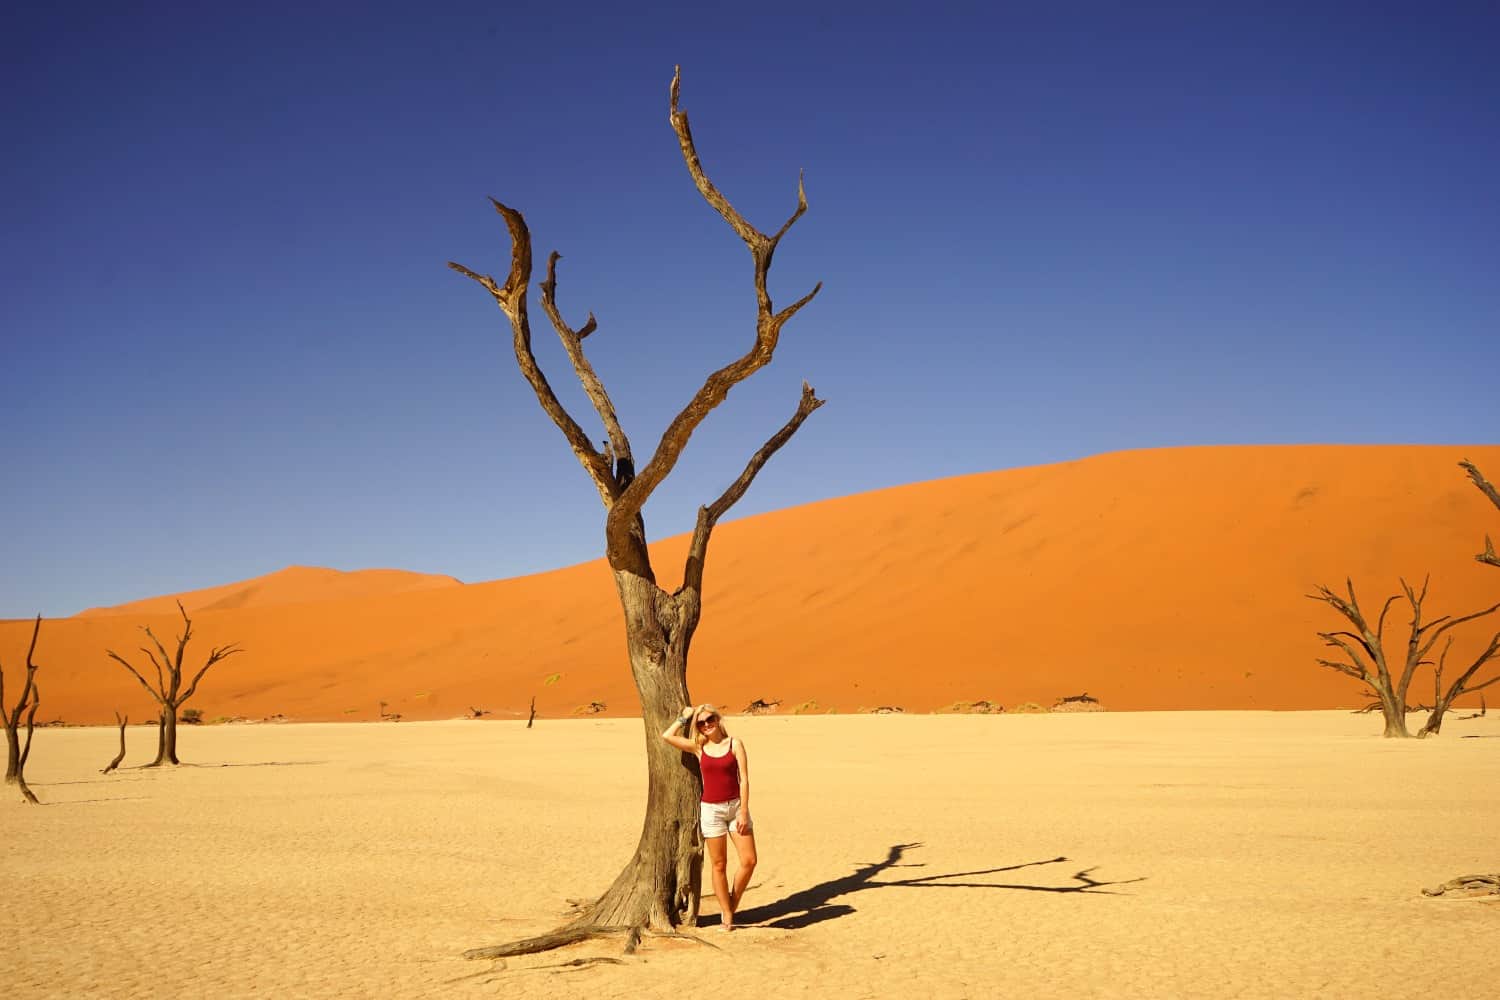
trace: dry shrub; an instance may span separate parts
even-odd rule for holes
[[[819,706],[815,700],[808,700],[798,705],[792,709],[793,714],[799,715],[804,714],[808,714],[819,710]]]
[[[1100,712],[1107,710],[1098,700],[1085,701],[1060,701],[1052,706],[1050,712],[1057,713]]]
[[[1010,711],[1015,714],[1048,714],[1051,710],[1034,702],[1025,702],[1013,707]]]
[[[771,714],[776,712],[781,702],[780,699],[772,700],[766,700],[758,698],[752,702],[743,710],[742,714],[749,715],[754,715]]]
[[[1004,706],[987,700],[979,700],[977,701],[957,701],[937,711],[941,713],[956,714],[1003,714],[1006,710]]]

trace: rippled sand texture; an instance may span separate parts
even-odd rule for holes
[[[1184,713],[729,718],[751,750],[761,863],[734,934],[703,927],[704,944],[654,940],[631,958],[609,941],[511,961],[504,970],[458,957],[463,949],[546,931],[565,917],[567,899],[601,891],[629,854],[640,828],[644,779],[639,720],[499,722],[229,726],[183,730],[183,768],[97,774],[115,751],[115,733],[107,728],[40,730],[29,773],[43,808],[0,792],[0,926],[7,996],[618,997],[694,995],[695,984],[713,984],[714,996],[1367,997],[1482,996],[1499,975],[1500,903],[1423,898],[1419,890],[1464,873],[1500,871],[1500,714],[1449,723],[1436,741],[1382,741],[1378,718],[1341,713]],[[127,767],[150,759],[151,730],[133,728]],[[546,968],[590,955],[620,958],[624,965]]]

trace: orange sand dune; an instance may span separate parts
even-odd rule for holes
[[[1167,449],[1106,454],[1075,462],[967,476],[837,499],[723,524],[715,533],[707,567],[704,621],[693,650],[692,693],[738,710],[756,697],[850,712],[889,704],[924,713],[959,700],[1042,703],[1086,691],[1114,710],[1329,708],[1363,703],[1357,683],[1313,664],[1324,651],[1314,632],[1338,625],[1330,608],[1304,598],[1314,585],[1352,576],[1372,616],[1399,582],[1432,573],[1428,617],[1474,611],[1500,600],[1500,572],[1473,561],[1486,533],[1500,536],[1500,515],[1455,466],[1463,456],[1500,478],[1500,446],[1286,446]],[[612,580],[603,562],[533,576],[469,585],[333,596],[315,586],[316,604],[229,599],[250,585],[232,585],[194,614],[200,658],[212,644],[238,641],[246,652],[215,667],[194,701],[207,717],[288,715],[307,720],[372,719],[381,700],[408,719],[454,717],[473,705],[505,718],[524,714],[533,695],[540,716],[563,716],[596,699],[614,716],[637,712]],[[129,614],[47,621],[39,645],[44,719],[108,722],[116,709],[146,719],[153,706],[137,683],[103,654],[107,646],[128,654],[139,645],[138,624],[175,635],[175,606],[166,598]],[[661,583],[675,587],[687,538],[679,535],[653,547]],[[12,669],[23,656],[30,623],[0,623],[0,659]],[[1472,655],[1499,625],[1500,614],[1460,632],[1450,662]],[[1396,608],[1387,634],[1403,632],[1407,617]]]
[[[305,603],[342,598],[362,597],[438,587],[461,586],[461,582],[451,576],[414,573],[400,570],[374,569],[347,572],[319,567],[289,566],[279,571],[249,580],[177,594],[149,598],[109,607],[87,609],[75,617],[115,615],[144,615],[176,613],[179,600],[188,612],[223,610],[256,606]]]

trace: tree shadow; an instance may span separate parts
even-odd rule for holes
[[[774,902],[741,910],[736,915],[736,924],[755,924],[781,929],[798,929],[855,912],[854,906],[833,900],[861,891],[879,888],[944,888],[991,889],[1074,894],[1111,894],[1106,887],[1143,881],[1144,877],[1115,881],[1097,880],[1089,874],[1096,868],[1081,869],[1070,876],[1073,884],[1045,885],[971,880],[1029,868],[1065,863],[1070,859],[1061,857],[981,870],[877,881],[876,877],[892,869],[926,867],[920,863],[902,862],[906,852],[923,844],[914,842],[892,845],[883,861],[863,864],[848,875],[801,890]],[[712,925],[721,922],[720,914],[701,918],[700,925]],[[969,881],[947,881],[962,878]]]
[[[28,781],[28,784],[38,788],[71,785],[117,784],[120,778],[127,774],[136,773],[146,774],[152,772],[169,773],[176,768],[276,767],[297,766],[310,766],[326,764],[328,761],[268,761],[264,762],[240,762],[208,763],[184,762],[177,765],[154,766],[149,764],[126,765],[117,768],[114,777],[105,776],[76,780],[44,782]]]

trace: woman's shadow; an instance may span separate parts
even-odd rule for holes
[[[774,902],[741,910],[736,915],[737,924],[755,924],[782,929],[797,929],[855,912],[854,906],[832,901],[859,891],[886,887],[998,889],[1060,893],[1108,893],[1107,887],[1141,881],[1143,877],[1117,881],[1100,881],[1091,876],[1092,868],[1079,870],[1071,876],[1072,883],[1055,886],[987,881],[947,881],[954,879],[974,879],[1027,868],[1065,863],[1069,859],[1061,857],[982,870],[899,879],[876,879],[879,875],[892,869],[926,867],[920,863],[902,862],[907,851],[922,846],[919,842],[891,845],[884,861],[863,864],[850,874],[794,893]],[[719,916],[706,916],[702,922],[706,925],[719,923]]]

